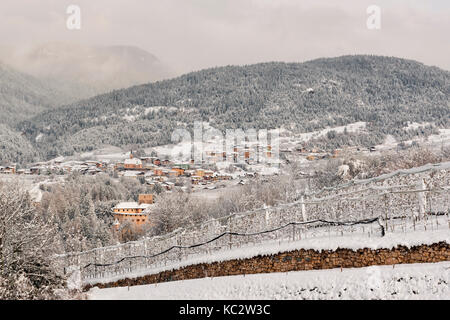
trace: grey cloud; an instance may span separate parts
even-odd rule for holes
[[[167,0],[163,1],[147,0],[43,0],[39,1],[11,0],[2,0],[0,7],[0,37],[2,45],[28,45],[32,43],[57,41],[76,42],[98,45],[135,45],[153,53],[180,73],[214,66],[232,64],[247,64],[265,61],[302,61],[319,57],[361,53],[390,55],[414,59],[450,70],[450,45],[447,40],[450,29],[450,5],[444,0],[417,1],[357,0],[325,1],[276,0]],[[68,31],[65,27],[65,8],[70,4],[78,4],[82,10],[82,31]],[[382,8],[382,29],[378,31],[367,30],[366,25],[366,7],[374,2]]]

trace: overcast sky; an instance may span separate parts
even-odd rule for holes
[[[268,61],[303,61],[321,57],[366,53],[405,57],[450,70],[450,1],[445,0],[276,0],[59,0],[0,0],[0,44],[20,46],[48,42],[60,41],[101,45],[132,45],[140,47],[154,54],[178,73],[210,67],[232,64],[246,64]],[[81,30],[70,31],[66,27],[66,9],[71,3],[81,7]],[[381,7],[381,30],[370,30],[366,27],[367,7],[373,4]]]

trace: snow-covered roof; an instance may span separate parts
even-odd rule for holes
[[[125,165],[142,165],[142,161],[140,159],[134,158],[132,159],[126,159],[124,162]]]
[[[125,171],[123,174],[124,177],[136,177],[140,175],[143,175],[143,172],[139,171]]]
[[[136,202],[121,202],[114,207],[114,209],[144,209],[144,210],[151,206],[150,204],[140,204]]]
[[[50,161],[55,162],[63,162],[64,161],[64,157],[62,156],[55,158],[52,160]]]
[[[222,172],[214,172],[213,176],[217,177],[218,176],[227,176],[232,177],[232,175],[228,173]]]

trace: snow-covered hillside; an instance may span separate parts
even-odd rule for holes
[[[89,299],[255,299],[450,299],[450,262],[429,264],[417,264],[389,266],[376,266],[353,269],[344,269],[320,270],[238,276],[199,279],[151,285],[103,289],[93,288],[89,293]]]

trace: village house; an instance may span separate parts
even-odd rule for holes
[[[165,166],[169,166],[171,164],[170,160],[166,159],[165,158],[162,162],[161,160],[161,165]]]
[[[191,176],[191,181],[193,185],[198,185],[203,178],[201,176],[195,175],[193,176]]]
[[[150,162],[144,162],[143,160],[143,169],[146,170],[154,170],[157,166]]]
[[[16,174],[16,167],[15,165],[11,165],[13,166],[0,167],[0,174]]]
[[[124,163],[122,162],[117,162],[114,166],[114,171],[120,171],[124,169]]]
[[[250,150],[249,148],[245,148],[244,151],[244,161],[247,163],[249,163],[250,157]]]
[[[258,176],[258,173],[254,172],[247,172],[246,171],[245,176],[250,178],[254,178]]]
[[[132,178],[137,179],[141,177],[144,177],[145,173],[141,171],[124,171],[121,175],[126,178]]]
[[[205,170],[203,169],[197,169],[195,172],[195,176],[198,176],[203,178],[203,177],[205,174]]]
[[[331,158],[337,158],[339,155],[340,150],[339,149],[335,149],[332,151]]]
[[[204,170],[203,174],[203,178],[204,180],[208,180],[212,179],[213,175],[214,175],[214,171],[210,170]]]
[[[84,173],[84,174],[95,175],[99,173],[103,172],[101,169],[95,166],[91,166],[93,167],[89,167]]]
[[[40,169],[41,171],[40,167],[32,167],[31,169],[30,167],[31,174],[34,175],[39,175],[40,173]]]
[[[154,199],[153,194],[140,194],[138,197],[138,201],[139,203],[152,204],[154,203]]]
[[[179,171],[172,169],[170,170],[168,175],[171,177],[177,177],[181,175]]]
[[[103,163],[95,160],[86,160],[88,161],[84,161],[82,164],[87,166],[90,167],[94,166],[98,168],[102,168],[103,167]]]
[[[226,161],[226,152],[208,151],[205,152],[207,159],[208,163],[215,163],[221,161]]]
[[[195,170],[189,169],[187,170],[185,170],[184,173],[185,176],[190,177],[195,175]]]
[[[126,159],[124,162],[124,169],[127,170],[135,170],[142,169],[143,167],[142,162],[141,160],[137,158],[133,158],[132,154],[131,156],[130,154],[130,159]]]
[[[164,182],[168,180],[168,178],[164,176],[155,176],[151,179],[154,181],[160,182]]]
[[[185,169],[179,166],[174,166],[172,169],[172,170],[177,172],[177,176],[179,176],[184,175]]]
[[[18,169],[16,172],[16,174],[21,175],[30,175],[32,174],[31,170],[27,169]]]
[[[114,227],[116,231],[119,231],[121,225],[122,225],[126,222],[130,222],[137,230],[141,230],[143,225],[148,222],[149,214],[149,208],[153,205],[154,201],[152,194],[140,194],[138,198],[138,202],[122,202],[116,205],[113,209],[114,219]]]
[[[191,166],[189,163],[177,163],[172,166],[174,167],[178,167],[184,170],[186,170],[190,169],[190,165]]]
[[[161,166],[161,160],[158,158],[153,158],[153,162],[152,163],[157,166]]]
[[[52,160],[52,162],[53,164],[58,166],[61,165],[64,160],[64,157],[59,157]]]
[[[225,173],[221,172],[215,172],[212,177],[214,181],[229,180],[231,180],[233,175]]]
[[[172,182],[167,182],[169,181],[162,183],[161,185],[165,190],[170,191],[174,188],[175,184]]]
[[[152,157],[140,157],[141,163],[142,161],[143,166],[145,166],[149,164],[153,164],[152,161]]]
[[[273,146],[269,145],[268,144],[266,154],[267,158],[271,158],[272,156],[272,147]]]
[[[307,152],[307,149],[303,146],[297,146],[295,150],[298,152],[303,153]]]

